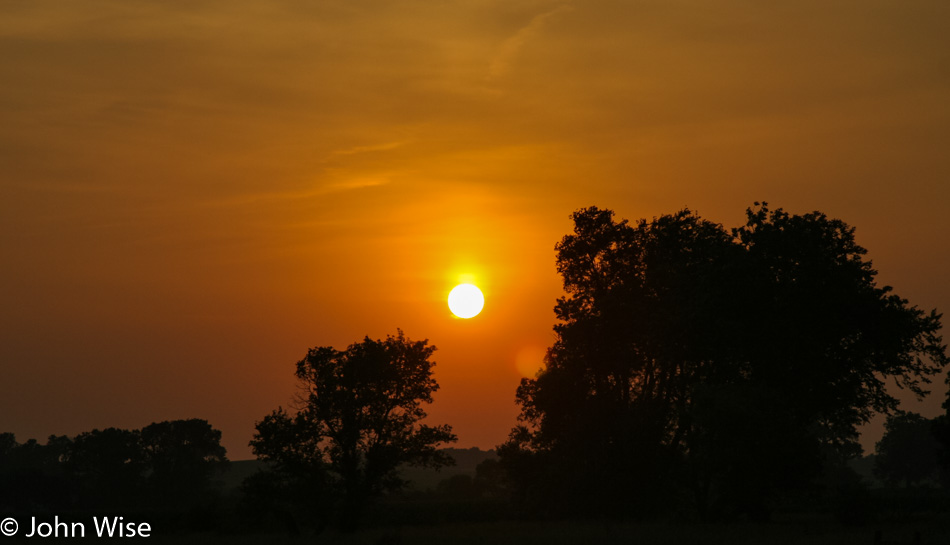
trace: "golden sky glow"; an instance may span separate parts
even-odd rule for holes
[[[0,2],[0,296],[1,431],[15,431],[21,440],[111,426],[136,427],[171,418],[206,418],[221,430],[232,457],[245,458],[254,422],[293,396],[293,365],[313,345],[337,346],[402,330],[436,344],[436,377],[442,386],[429,415],[456,428],[462,446],[491,447],[505,439],[517,413],[512,399],[519,377],[535,373],[538,353],[552,342],[553,302],[560,293],[552,246],[570,229],[569,212],[589,204],[613,209],[626,218],[650,217],[687,207],[732,227],[756,199],[798,213],[818,209],[853,224],[885,282],[920,307],[949,310],[950,163],[950,4],[943,2],[676,2],[489,0],[430,2],[408,1],[147,2],[138,0]],[[454,320],[445,310],[446,290],[466,280],[477,284],[491,303],[477,320]]]

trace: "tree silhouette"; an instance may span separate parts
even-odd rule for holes
[[[40,510],[52,510],[70,508],[74,498],[75,488],[64,468],[64,461],[68,459],[72,443],[66,436],[50,436],[45,446],[32,439],[22,444],[18,444],[13,433],[1,433],[0,438],[0,508],[10,511],[26,512]]]
[[[557,245],[557,264],[567,296],[557,300],[556,341],[547,354],[545,370],[535,379],[523,379],[517,393],[522,423],[498,451],[520,493],[540,499],[550,508],[588,509],[619,514],[660,504],[673,483],[687,483],[701,511],[716,502],[765,518],[769,498],[776,491],[809,481],[825,459],[844,458],[858,452],[856,427],[877,411],[893,411],[898,401],[885,390],[885,380],[893,379],[916,394],[948,361],[939,335],[940,315],[924,313],[875,283],[875,273],[848,225],[817,212],[800,216],[756,205],[742,227],[729,231],[687,210],[634,224],[614,221],[612,211],[591,207],[574,213],[575,230]]]
[[[935,477],[938,466],[938,451],[940,447],[933,432],[933,421],[913,412],[900,412],[888,416],[885,423],[885,435],[875,444],[876,454],[874,473],[891,485],[902,482],[907,486]]]
[[[183,420],[167,421],[151,424],[140,431],[141,444],[145,463],[150,470],[146,482],[152,500],[159,505],[192,505],[205,499],[211,490],[211,478],[228,465],[225,448],[220,445],[221,431],[213,429],[206,420],[198,419]]]
[[[134,505],[141,501],[146,465],[142,453],[139,434],[137,430],[118,429],[113,427],[102,430],[97,429],[79,434],[73,441],[66,464],[69,472],[76,479],[81,491],[81,496],[86,504],[113,509]]]
[[[32,439],[20,445],[10,433],[0,433],[0,507],[23,511],[77,509],[129,509],[156,508],[168,514],[209,507],[213,498],[211,476],[228,463],[224,449],[220,444],[221,433],[203,419],[156,422],[140,430],[109,428],[81,433],[73,439],[63,436],[49,436],[45,446]]]
[[[389,336],[384,340],[365,339],[341,351],[328,347],[312,348],[297,365],[296,373],[301,389],[296,412],[291,414],[280,408],[259,422],[251,445],[258,458],[274,463],[279,480],[294,482],[298,478],[312,485],[315,505],[334,504],[340,512],[342,526],[348,530],[355,529],[368,502],[382,493],[403,486],[396,469],[403,465],[424,465],[436,467],[452,463],[451,458],[437,450],[437,445],[457,440],[448,425],[430,426],[419,423],[426,415],[422,405],[430,402],[439,385],[431,375],[433,363],[429,359],[435,348],[424,341],[410,341],[399,330],[397,336]],[[314,512],[315,519],[323,514]]]

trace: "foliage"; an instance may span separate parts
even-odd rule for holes
[[[935,477],[938,467],[938,455],[939,445],[933,433],[933,420],[925,418],[916,413],[901,411],[887,417],[885,424],[885,433],[881,440],[876,443],[876,457],[874,471],[877,476],[892,485],[902,481],[907,487]]]
[[[505,472],[499,460],[495,458],[490,458],[484,460],[476,466],[476,471],[473,483],[475,489],[481,496],[491,498],[504,498],[507,493],[508,485]]]
[[[32,439],[22,444],[17,442],[14,433],[2,433],[0,437],[0,508],[6,511],[16,511],[25,512],[41,509],[59,509],[70,507],[77,483],[67,475],[64,466],[72,442],[65,436],[50,436],[45,446]]]
[[[557,264],[567,295],[557,300],[556,341],[547,354],[545,370],[535,379],[523,379],[517,393],[522,422],[498,451],[520,493],[553,509],[628,512],[658,506],[675,483],[688,492],[702,513],[711,503],[767,517],[767,502],[776,492],[803,484],[817,474],[824,458],[845,458],[858,452],[856,427],[876,412],[894,410],[898,401],[884,388],[889,378],[917,394],[948,361],[939,335],[940,315],[923,312],[874,282],[876,272],[855,240],[853,227],[819,213],[792,215],[757,204],[742,227],[729,231],[687,210],[634,224],[613,220],[613,212],[592,207],[574,213],[575,230],[557,245]]]
[[[200,502],[209,500],[214,488],[210,478],[227,464],[225,449],[219,445],[221,434],[203,420],[193,419],[155,423],[141,430],[129,430],[114,428],[84,432],[71,439],[65,436],[50,436],[45,446],[32,439],[20,445],[13,434],[0,434],[0,507],[21,511],[79,509],[123,509],[159,506],[167,512],[197,507]]]
[[[138,431],[113,428],[101,430],[97,429],[79,434],[73,441],[66,464],[69,473],[75,477],[80,487],[80,494],[89,504],[114,509],[137,503],[142,500],[142,492],[146,467]]]
[[[340,511],[342,525],[348,529],[355,529],[368,502],[382,493],[403,486],[396,469],[403,465],[426,465],[435,467],[451,463],[451,458],[437,450],[438,444],[456,441],[449,425],[431,426],[419,423],[426,415],[422,405],[431,402],[438,385],[432,375],[433,363],[429,359],[435,348],[424,341],[411,341],[400,332],[381,341],[368,338],[341,351],[328,347],[312,348],[297,365],[296,373],[301,389],[297,411],[289,413],[280,408],[259,422],[251,445],[258,458],[274,463],[278,481],[308,483],[315,507],[332,504]],[[323,515],[322,510],[312,513],[316,519]]]
[[[213,476],[224,470],[228,463],[225,448],[220,445],[221,432],[212,428],[207,421],[199,419],[190,419],[154,423],[142,429],[140,435],[143,460],[149,469],[146,479],[150,499],[160,505],[179,504],[192,504],[203,499],[203,495],[210,490]]]

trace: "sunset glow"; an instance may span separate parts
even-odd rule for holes
[[[139,428],[164,419],[201,417],[220,429],[232,459],[251,458],[248,444],[255,421],[275,407],[292,402],[294,364],[313,346],[345,347],[365,336],[377,339],[400,330],[436,345],[434,375],[440,386],[428,411],[434,422],[451,422],[462,447],[493,448],[505,440],[519,415],[514,400],[520,379],[537,375],[554,340],[555,306],[564,293],[554,246],[573,229],[570,213],[595,204],[633,222],[690,207],[712,222],[740,226],[745,209],[761,199],[796,214],[819,210],[857,227],[856,236],[885,284],[924,309],[950,310],[950,245],[950,99],[950,2],[793,3],[659,2],[520,0],[390,2],[138,2],[103,0],[95,2],[7,2],[0,15],[0,249],[0,355],[4,428],[23,440],[109,427]],[[943,380],[923,403],[902,408],[932,416],[941,411]],[[880,423],[864,441],[870,450],[884,429]]]

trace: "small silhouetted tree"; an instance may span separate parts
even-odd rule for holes
[[[944,412],[932,420],[932,431],[937,444],[937,462],[939,469],[939,477],[942,485],[946,487],[950,488],[950,390],[948,390],[943,406]],[[950,373],[945,380],[945,384],[950,386]]]
[[[424,341],[411,341],[400,332],[381,341],[368,338],[341,351],[328,347],[313,348],[297,363],[296,372],[301,391],[295,413],[280,408],[259,422],[251,445],[257,457],[274,464],[276,476],[272,482],[307,482],[315,506],[331,504],[338,509],[342,526],[349,531],[355,529],[368,502],[382,493],[399,488],[404,484],[396,469],[404,465],[440,466],[452,463],[451,458],[438,450],[437,445],[457,440],[448,425],[430,426],[419,423],[426,415],[423,405],[431,402],[438,385],[432,375],[433,362],[429,359],[435,348]],[[323,513],[313,512],[313,517],[318,520]]]
[[[476,467],[474,480],[473,483],[480,496],[491,498],[504,498],[507,494],[507,477],[505,471],[500,462],[497,458],[488,458],[479,463]]]
[[[938,467],[938,454],[940,446],[933,432],[933,421],[913,412],[898,412],[886,418],[885,433],[881,440],[876,443],[876,456],[874,470],[875,475],[892,485],[902,481],[906,487],[935,477]]]
[[[0,437],[0,508],[12,511],[62,510],[73,506],[75,487],[66,472],[64,462],[67,458],[71,447],[71,440],[64,436],[50,436],[44,446],[32,438],[23,444],[18,444],[13,433],[2,433]]]
[[[436,492],[441,498],[452,500],[472,499],[477,497],[478,493],[473,481],[473,476],[466,474],[457,474],[442,480],[437,485]]]
[[[213,428],[206,420],[197,419],[158,422],[145,427],[139,432],[144,461],[149,471],[145,482],[151,500],[164,507],[194,505],[207,499],[212,489],[212,478],[227,467],[226,449],[220,444],[221,432]]]
[[[114,509],[138,504],[141,500],[146,468],[138,431],[113,428],[101,430],[97,429],[79,434],[73,441],[66,463],[68,472],[75,478],[80,491],[80,497],[87,506]]]
[[[8,432],[0,433],[0,467],[6,467],[18,445],[15,434]]]

